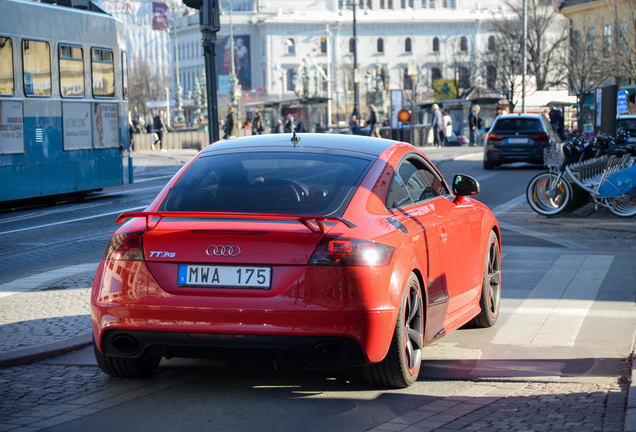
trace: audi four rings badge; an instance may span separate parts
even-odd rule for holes
[[[240,246],[232,245],[211,245],[206,249],[206,254],[210,256],[237,257],[241,252]]]

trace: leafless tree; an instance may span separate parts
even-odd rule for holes
[[[629,76],[632,80],[636,81],[636,2],[630,1],[625,2],[623,12],[619,18],[618,40],[619,46],[616,53],[617,65],[621,74]]]
[[[165,98],[165,88],[170,86],[171,81],[169,77],[152,68],[151,64],[144,58],[134,57],[130,62],[128,79],[129,81],[129,106],[131,110],[138,112],[140,116],[147,120],[152,117],[152,112],[146,107],[146,102],[154,100],[161,100]]]
[[[527,0],[527,20],[528,24],[527,43],[528,64],[527,75],[535,77],[537,90],[543,90],[565,83],[567,78],[567,43],[568,37],[567,24],[564,18],[555,12],[549,0]],[[521,0],[503,0],[504,7],[509,11],[495,17],[493,25],[498,36],[498,49],[508,45],[516,48],[509,51],[508,63],[521,65],[522,59],[522,15],[523,9]]]
[[[597,87],[612,74],[612,68],[608,67],[609,63],[603,54],[602,41],[601,37],[595,30],[596,26],[584,21],[571,31],[569,67],[569,80],[571,91],[576,94],[579,107],[578,126],[580,132],[583,125],[582,111],[583,103],[588,95],[592,94]]]
[[[501,95],[502,99],[506,100],[509,106],[510,112],[513,112],[515,107],[520,99],[522,91],[521,72],[521,57],[519,56],[520,42],[509,37],[503,32],[499,32],[494,35],[494,49],[489,50],[483,57],[483,65],[484,75],[488,76],[488,68],[493,68],[496,74],[493,82],[488,84]]]

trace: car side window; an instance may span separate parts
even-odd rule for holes
[[[404,207],[413,204],[411,197],[408,191],[405,183],[399,173],[395,172],[389,188],[386,200],[386,207],[389,209],[400,207]]]

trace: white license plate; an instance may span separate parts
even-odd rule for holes
[[[181,264],[178,270],[178,285],[185,286],[236,288],[248,288],[269,289],[271,285],[271,267],[226,266],[196,265],[185,265]]]
[[[631,143],[632,143],[636,142],[636,137],[629,137],[627,141]]]
[[[527,142],[527,138],[509,138],[508,142],[511,144],[526,144]]]

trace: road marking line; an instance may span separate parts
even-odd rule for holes
[[[73,266],[65,267],[50,271],[11,281],[0,285],[0,298],[19,293],[31,291],[44,283],[76,274],[90,271],[95,272],[99,263],[87,263]]]
[[[120,214],[126,212],[128,212],[145,209],[148,206],[142,206],[128,209],[120,210],[114,212],[102,213],[97,215],[89,216],[81,218],[73,219],[42,225],[31,227],[15,230],[0,232],[0,235],[15,233],[54,226],[59,225],[75,222],[98,218],[115,214]]]
[[[581,326],[597,294],[601,284],[613,260],[613,256],[601,255],[562,255],[517,309],[520,313],[513,312],[511,316],[497,333],[492,341],[493,344],[541,347],[556,346],[573,346]],[[572,307],[580,310],[578,314],[569,314]],[[537,312],[532,314],[524,313],[530,310]]]

